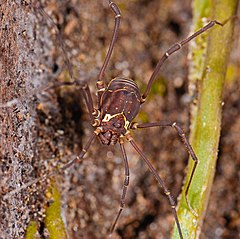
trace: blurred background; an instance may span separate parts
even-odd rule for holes
[[[61,33],[66,49],[65,54],[59,45],[60,38],[50,19],[40,11],[26,10],[35,17],[34,40],[40,42],[35,50],[40,58],[43,77],[40,84],[43,88],[56,83],[70,80],[66,66],[66,55],[70,60],[75,77],[83,81],[88,81],[94,98],[95,98],[95,82],[111,39],[114,23],[114,15],[108,7],[108,1],[68,0],[43,2],[42,5]],[[192,16],[191,1],[131,0],[115,0],[122,12],[122,17],[119,35],[111,60],[105,75],[106,82],[117,76],[124,76],[134,79],[143,93],[143,91],[160,57],[171,45],[187,37],[190,33]],[[57,178],[62,196],[63,214],[69,238],[106,238],[110,227],[117,215],[124,178],[124,167],[119,146],[104,146],[96,139],[81,165],[76,165],[65,174]],[[200,238],[240,238],[240,193],[239,189],[240,167],[240,147],[239,143],[240,123],[240,105],[239,96],[240,88],[239,25],[236,24],[234,39],[225,88],[221,136],[216,173],[208,207]],[[83,100],[76,87],[60,87],[44,93],[39,93],[33,104],[36,110],[36,134],[38,138],[35,153],[31,158],[32,171],[31,176],[39,176],[54,169],[58,164],[66,162],[80,152],[82,147],[91,135],[92,130]],[[174,220],[168,201],[144,163],[126,141],[126,147],[130,170],[130,183],[127,194],[125,207],[112,238],[169,238]],[[164,65],[147,99],[135,121],[140,122],[156,122],[160,120],[178,121],[188,136],[190,123],[189,108],[192,100],[188,93],[188,47],[183,47],[178,53],[172,56]],[[184,146],[173,129],[152,128],[148,130],[140,129],[133,132],[133,136],[165,182],[176,200],[180,193],[184,179],[188,157]],[[44,228],[44,210],[46,206],[45,183],[37,186],[28,193],[28,217],[40,222],[39,231],[41,238],[47,238]],[[29,220],[24,220],[21,226],[25,228]],[[25,182],[31,178],[26,176]]]

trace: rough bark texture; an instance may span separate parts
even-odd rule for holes
[[[39,9],[34,6],[22,1],[7,1],[1,4],[1,18],[0,41],[1,63],[0,74],[1,80],[0,99],[1,135],[0,153],[1,163],[1,195],[18,187],[52,170],[50,165],[55,164],[52,168],[56,167],[56,158],[65,161],[72,157],[67,157],[72,150],[67,152],[68,142],[73,146],[73,142],[80,144],[80,137],[73,140],[74,134],[67,141],[63,136],[68,130],[63,129],[68,128],[73,131],[78,135],[81,123],[78,123],[77,129],[73,124],[69,125],[68,118],[73,116],[66,115],[68,110],[62,112],[60,108],[65,106],[64,97],[59,100],[54,91],[48,92],[41,91],[55,80],[55,76],[59,73],[56,68],[58,55],[62,51],[54,47],[55,42],[56,43],[53,25],[44,16]],[[39,221],[38,229],[41,231],[41,224],[44,220],[44,206],[47,202],[45,197],[46,183],[44,183],[27,188],[6,199],[1,201],[1,221],[0,225],[1,229],[1,238],[23,238],[27,225],[31,219]],[[79,121],[80,110],[79,103],[77,103],[78,113],[74,115],[75,119]],[[72,108],[68,104],[67,109]]]
[[[19,186],[30,180],[34,174],[34,164],[38,159],[35,157],[38,155],[36,145],[37,141],[36,108],[36,99],[33,92],[44,84],[45,76],[44,72],[38,67],[42,64],[45,63],[43,59],[38,57],[49,47],[41,43],[39,31],[46,32],[45,28],[36,29],[37,23],[37,17],[28,5],[18,1],[5,1],[1,3],[0,52],[0,59],[1,63],[0,68],[1,85],[0,94],[2,104],[8,102],[8,107],[1,107],[1,137],[0,151],[1,165],[1,193],[4,193]],[[32,205],[37,207],[36,200],[29,197],[29,193],[25,191],[17,194],[7,200],[1,202],[1,233],[2,238],[22,238],[25,233],[26,224],[29,220],[29,214],[31,210],[29,207],[29,200],[33,200]]]
[[[1,103],[10,102],[7,107],[0,107],[1,139],[1,195],[51,170],[75,156],[81,151],[81,139],[84,131],[84,143],[91,132],[87,114],[82,114],[82,99],[77,88],[55,89],[44,93],[41,89],[56,82],[70,80],[64,65],[64,55],[59,45],[55,29],[50,21],[43,16],[39,10],[20,1],[5,1],[1,6],[0,50]],[[132,1],[116,0],[121,9],[123,18],[115,51],[105,78],[107,82],[118,75],[130,76],[143,89],[159,57],[172,44],[187,36],[191,20],[190,1]],[[57,178],[62,196],[62,213],[70,238],[106,238],[108,230],[116,215],[118,210],[124,171],[119,147],[104,147],[96,141],[91,148],[82,164],[71,168],[68,173]],[[217,174],[206,220],[203,225],[202,238],[237,238],[239,234],[239,206],[237,185],[239,158],[239,105],[239,54],[232,54],[231,78],[236,80],[228,81],[226,89],[220,156],[217,168]],[[75,75],[82,80],[88,80],[94,97],[94,85],[111,37],[114,21],[113,13],[108,9],[107,1],[98,1],[81,0],[77,1],[50,1],[42,4],[57,24],[64,37],[69,58],[74,66]],[[126,142],[131,173],[125,208],[113,238],[169,238],[173,223],[173,217],[168,202],[147,168]],[[165,64],[157,82],[153,87],[152,91],[137,120],[139,122],[153,122],[166,119],[182,122],[185,129],[188,130],[188,107],[190,99],[187,90],[187,64],[186,55],[187,47],[180,52]],[[152,130],[140,130],[134,134],[136,139],[167,184],[175,198],[180,192],[186,164],[188,158],[184,147],[173,129],[154,129]],[[39,235],[49,238],[44,222],[45,209],[51,202],[46,193],[48,182],[42,182],[24,190],[5,200],[1,200],[0,210],[0,235],[4,238],[23,238],[30,220],[37,221],[37,230]]]

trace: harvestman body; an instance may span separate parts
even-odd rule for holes
[[[192,209],[188,199],[188,192],[198,161],[198,160],[182,129],[174,122],[160,122],[139,124],[132,121],[137,115],[140,109],[140,105],[144,103],[148,95],[152,85],[162,65],[169,56],[180,49],[184,45],[216,24],[223,25],[216,21],[212,21],[192,35],[179,43],[175,44],[162,56],[150,78],[145,91],[142,96],[137,85],[133,80],[123,77],[117,77],[111,80],[105,89],[105,84],[103,77],[111,56],[117,36],[120,23],[121,14],[117,5],[109,0],[109,5],[115,16],[115,24],[112,38],[105,60],[101,69],[96,83],[97,89],[97,97],[98,107],[94,108],[91,94],[88,85],[80,83],[76,81],[74,82],[80,89],[84,97],[94,131],[92,135],[78,157],[64,165],[60,170],[64,170],[68,168],[76,162],[81,162],[81,160],[88,150],[95,138],[98,137],[103,144],[108,145],[114,145],[119,143],[124,160],[125,172],[125,179],[121,198],[120,209],[110,231],[112,234],[123,209],[125,198],[129,181],[129,169],[127,157],[124,146],[123,138],[126,138],[145,162],[162,188],[168,198],[177,226],[180,238],[183,239],[183,236],[175,207],[176,205],[175,201],[164,183],[145,155],[135,142],[129,130],[134,130],[139,128],[162,127],[173,127],[177,132],[181,138],[193,160],[194,164],[188,184],[185,193],[187,204],[190,210],[196,215],[196,212]],[[43,177],[30,182],[19,188],[8,193],[5,197],[7,197],[26,187],[43,179]],[[46,178],[57,173],[56,172],[43,176]],[[74,83],[63,83],[67,85]]]

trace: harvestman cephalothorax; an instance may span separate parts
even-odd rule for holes
[[[113,11],[115,18],[115,23],[112,37],[107,54],[96,81],[97,95],[97,106],[94,106],[91,92],[87,83],[80,82],[77,80],[73,79],[70,65],[67,64],[70,75],[74,83],[65,83],[56,86],[67,85],[76,85],[83,95],[88,111],[93,131],[85,146],[77,157],[67,163],[57,171],[53,172],[26,184],[21,187],[6,194],[3,198],[9,197],[19,191],[41,180],[43,180],[55,174],[65,170],[76,163],[80,163],[86,153],[89,149],[95,138],[99,138],[102,144],[107,145],[114,145],[118,143],[120,146],[125,168],[125,178],[123,186],[120,204],[120,208],[110,230],[110,234],[112,234],[122,212],[124,207],[127,190],[129,183],[129,169],[127,156],[124,145],[124,137],[128,140],[132,146],[147,165],[150,170],[163,190],[169,201],[176,222],[179,235],[181,239],[184,239],[176,211],[176,205],[175,201],[167,187],[161,178],[143,152],[136,143],[131,134],[131,130],[135,130],[143,128],[160,127],[173,127],[179,135],[185,145],[187,150],[194,162],[190,177],[187,183],[186,191],[184,192],[187,204],[192,213],[196,214],[189,203],[188,196],[188,192],[198,163],[198,159],[182,129],[176,122],[166,122],[140,123],[133,122],[134,118],[138,115],[141,105],[144,104],[154,82],[163,64],[169,56],[176,52],[193,39],[212,27],[216,24],[223,25],[216,21],[211,21],[201,29],[182,41],[171,46],[163,55],[158,62],[150,78],[143,94],[142,95],[136,83],[131,79],[122,76],[114,78],[107,85],[104,78],[104,74],[109,63],[117,37],[120,24],[121,14],[117,4],[109,0],[109,8]],[[45,16],[47,14],[41,10]],[[64,50],[63,43],[61,48]]]

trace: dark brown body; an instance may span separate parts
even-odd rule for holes
[[[134,81],[130,79],[121,77],[118,77],[110,81],[107,88],[103,93],[100,100],[100,124],[99,128],[101,132],[99,136],[103,144],[116,144],[119,137],[126,134],[132,121],[138,113],[140,109],[140,98],[141,100],[140,92],[138,87]]]

